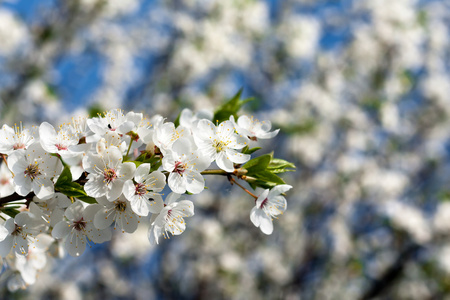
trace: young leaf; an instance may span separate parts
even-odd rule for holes
[[[274,158],[272,158],[267,168],[271,173],[280,173],[289,172],[296,168],[294,164],[282,159]]]
[[[7,206],[9,207],[5,207],[1,208],[1,212],[13,218],[19,213],[20,206]]]
[[[64,167],[63,171],[60,175],[55,185],[55,187],[56,189],[68,183],[72,182],[72,176],[70,170],[71,169],[67,166],[65,167]]]
[[[237,118],[237,114],[238,112],[244,104],[248,102],[253,100],[255,98],[249,98],[242,100],[241,101],[240,97],[242,93],[243,89],[242,87],[231,99],[222,105],[216,110],[214,114],[213,121],[222,122],[229,119],[232,114],[235,118]]]
[[[55,184],[55,190],[62,193],[67,196],[70,197],[74,197],[91,204],[93,203],[97,203],[95,199],[87,195],[83,188],[83,186],[75,182],[65,182],[65,183],[58,186],[58,188]]]
[[[262,149],[261,147],[257,147],[249,149],[249,148],[250,147],[246,146],[242,149],[242,153],[245,154],[251,154],[258,150]]]
[[[242,166],[243,169],[247,169],[248,173],[246,174],[251,175],[252,175],[262,171],[265,171],[271,159],[271,155],[270,154],[266,154],[252,159],[246,163]]]
[[[256,178],[262,181],[269,183],[273,183],[277,185],[280,184],[285,184],[284,180],[282,179],[278,176],[274,174],[269,171],[261,171],[263,172],[259,172],[253,175]]]

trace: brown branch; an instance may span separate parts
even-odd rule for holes
[[[34,192],[31,192],[25,196],[22,196],[16,193],[14,193],[11,195],[1,198],[0,199],[0,205],[19,200],[28,200],[32,199],[35,195]]]

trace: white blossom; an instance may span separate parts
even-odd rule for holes
[[[285,211],[287,203],[285,198],[281,194],[287,191],[293,187],[289,185],[278,185],[271,189],[272,190],[258,188],[255,192],[258,196],[255,207],[251,210],[250,217],[251,221],[255,226],[260,228],[263,233],[270,235],[273,231],[273,225],[272,220]]]
[[[38,235],[46,231],[47,227],[46,223],[41,219],[36,218],[34,215],[28,212],[21,212],[14,217],[9,219],[5,222],[4,226],[8,232],[8,234],[0,243],[0,256],[4,257],[8,255],[12,248],[17,255],[27,255],[30,244],[34,246],[38,245]],[[4,235],[4,230],[1,231],[0,240]]]
[[[83,167],[88,173],[89,171],[88,180],[84,187],[87,194],[92,197],[98,197],[105,196],[109,201],[113,201],[119,197],[122,192],[123,185],[125,181],[132,178],[136,168],[134,163],[128,162],[122,163],[122,154],[117,147],[110,147],[102,155],[98,154],[89,154],[83,158]]]
[[[52,180],[54,178],[62,172],[62,163],[57,157],[51,156],[46,152],[44,150],[38,142],[30,146],[25,150],[16,151],[9,155],[7,160],[8,164],[15,176],[14,177],[15,190],[19,195],[24,196],[33,191],[39,199],[48,198],[54,194],[54,184]]]
[[[162,160],[163,168],[170,173],[168,179],[168,184],[173,192],[181,194],[186,192],[186,190],[194,194],[197,194],[203,191],[205,184],[204,177],[199,173],[204,170],[211,164],[207,157],[201,155],[200,151],[194,150],[191,142],[185,138],[181,138],[172,144],[172,150],[168,151]]]
[[[154,245],[159,243],[159,237],[162,236],[166,239],[166,238],[170,238],[169,233],[173,235],[179,235],[185,231],[186,227],[184,217],[190,217],[194,215],[194,206],[192,202],[188,200],[183,200],[176,202],[181,195],[174,193],[170,193],[166,199],[165,207],[162,209],[158,215],[152,218],[154,220],[148,232],[148,236],[150,243]]]
[[[111,232],[109,228],[102,230],[95,228],[93,223],[94,215],[103,207],[98,204],[88,205],[86,208],[80,201],[76,201],[66,209],[65,216],[66,220],[61,221],[55,225],[52,231],[52,236],[58,239],[65,239],[64,244],[66,249],[71,256],[80,256],[85,251],[86,245],[89,241],[96,243],[101,243],[111,239]]]
[[[104,206],[95,214],[94,221],[94,226],[98,229],[106,229],[114,223],[114,230],[118,229],[123,232],[132,233],[137,229],[139,221],[140,216],[136,215],[131,208],[130,202],[124,197],[122,196],[112,202],[109,201],[104,197],[97,198],[98,203]]]
[[[236,125],[233,114],[230,119],[235,125],[236,131],[240,134],[246,136],[251,140],[264,139],[269,139],[274,137],[279,133],[279,129],[269,132],[271,128],[271,122],[267,120],[265,121],[260,121],[252,116],[249,118],[248,116],[244,115],[238,118]]]
[[[25,149],[35,142],[34,131],[28,129],[24,129],[20,123],[20,127],[15,126],[14,129],[5,124],[0,131],[0,153],[3,153],[9,155],[15,150],[21,149]]]
[[[4,197],[13,194],[15,189],[14,187],[12,174],[5,163],[0,164],[0,197]]]
[[[124,183],[123,190],[123,194],[130,202],[131,207],[134,212],[140,216],[146,216],[150,213],[158,213],[163,207],[163,201],[160,193],[163,189],[165,185],[165,175],[158,171],[150,172],[150,164],[144,163],[137,168],[134,177],[134,183],[132,180],[128,180]]]
[[[234,167],[233,163],[245,163],[250,159],[250,155],[240,153],[236,150],[244,148],[247,145],[246,138],[235,133],[235,129],[231,121],[225,121],[221,123],[216,127],[211,121],[205,120],[198,121],[197,127],[194,132],[194,136],[195,142],[203,155],[210,159],[211,162],[215,160],[218,166],[222,169],[228,172],[234,172]]]

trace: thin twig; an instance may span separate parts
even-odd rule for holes
[[[255,195],[251,192],[236,181],[233,177],[229,176],[228,178],[230,182],[232,185],[235,184],[238,186],[254,198],[256,199],[254,200],[258,199],[258,196]]]

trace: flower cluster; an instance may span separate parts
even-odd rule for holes
[[[287,167],[280,166],[280,159],[267,159],[268,155],[251,160],[251,154],[260,148],[249,149],[249,145],[260,139],[271,138],[277,134],[278,130],[269,133],[271,126],[269,121],[261,122],[252,117],[242,116],[235,122],[234,116],[216,123],[185,110],[180,115],[180,124],[165,121],[160,115],[148,119],[141,113],[112,110],[93,118],[79,118],[55,128],[45,121],[38,128],[26,129],[4,125],[0,131],[0,152],[3,156],[1,189],[2,217],[5,221],[0,227],[0,254],[12,269],[17,270],[26,285],[34,282],[36,272],[46,264],[28,262],[31,253],[39,255],[54,247],[61,256],[65,251],[72,256],[82,255],[88,245],[110,241],[112,234],[112,229],[133,234],[141,222],[149,222],[148,238],[151,244],[158,244],[161,236],[165,238],[183,233],[186,228],[185,218],[194,216],[194,203],[181,194],[199,194],[205,189],[205,174],[226,175],[232,184],[236,183],[254,197],[256,207],[251,212],[251,221],[267,235],[273,232],[272,218],[282,213],[286,208],[286,199],[280,195],[292,187],[262,179],[257,174],[267,172],[275,163],[277,170]],[[238,183],[235,178],[245,180],[256,189],[258,197]],[[252,172],[256,166],[263,169],[259,173]],[[210,168],[215,163],[219,169]],[[163,199],[167,189],[169,194]]]

